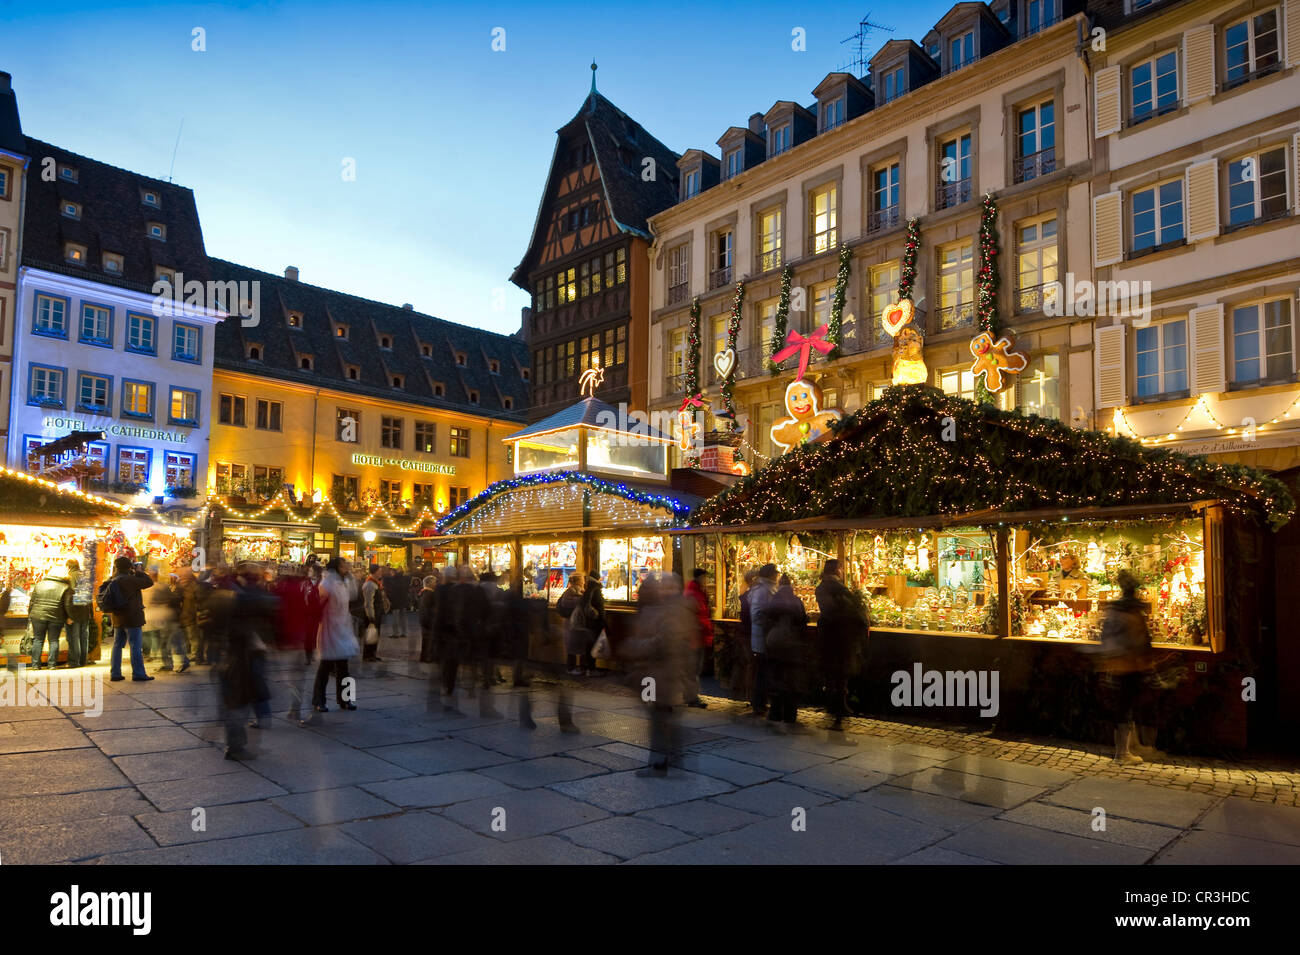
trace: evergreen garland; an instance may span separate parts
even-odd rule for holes
[[[779,301],[775,317],[773,337],[770,343],[769,356],[780,350],[784,346],[787,333],[788,317],[791,298],[791,288],[793,272],[793,267],[787,264],[782,271]],[[769,357],[768,364],[770,374],[775,375],[779,372],[779,365],[771,361]]]
[[[916,263],[920,244],[919,227],[919,220],[916,216],[908,219],[906,235],[906,244],[898,288],[898,299],[911,299],[916,276]]]
[[[690,398],[699,393],[699,371],[701,347],[700,332],[700,302],[698,294],[693,299],[689,314],[690,322],[688,332],[687,367],[685,397]],[[691,405],[692,420],[696,420],[698,412],[697,406]]]
[[[840,249],[836,284],[833,296],[826,340],[834,347],[827,355],[827,360],[833,360],[842,356],[841,344],[842,336],[842,318],[851,267],[852,252],[849,247],[843,245]]]
[[[737,283],[733,305],[728,321],[726,347],[732,350],[734,356],[740,324],[745,293],[745,286],[743,281]],[[734,359],[722,386],[723,403],[726,410],[731,416],[729,420],[729,430],[737,430],[733,395],[738,359]]]
[[[832,437],[820,443],[800,446],[706,502],[694,515],[693,523],[704,525],[782,523],[802,519],[911,517],[997,509],[997,520],[1018,511],[1151,504],[1180,504],[1217,498],[1234,514],[1261,519],[1274,531],[1291,520],[1296,505],[1285,485],[1260,470],[1143,446],[1130,439],[1074,428],[1060,421],[1007,411],[946,394],[926,385],[893,386],[858,412],[831,425]],[[959,440],[942,441],[946,417],[953,420]]]
[[[997,209],[992,193],[986,193],[983,199],[979,235],[981,263],[976,282],[977,289],[976,316],[979,330],[987,333],[996,341],[1000,333],[998,318],[998,271],[996,259],[998,254]],[[981,374],[977,382],[977,398],[981,403],[994,404],[996,399],[986,385],[987,375]]]

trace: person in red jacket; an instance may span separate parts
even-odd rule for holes
[[[694,652],[688,658],[689,671],[684,682],[685,701],[688,706],[704,709],[708,706],[699,696],[700,676],[705,660],[713,647],[714,631],[710,608],[710,600],[705,584],[708,572],[702,568],[695,568],[692,579],[685,588],[685,594],[698,622],[697,633],[693,648]]]

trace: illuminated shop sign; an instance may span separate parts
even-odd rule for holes
[[[351,457],[351,462],[357,465],[379,467],[396,467],[402,470],[453,475],[457,473],[457,466],[399,458],[387,458],[376,455],[354,453]]]
[[[70,431],[105,431],[110,434],[124,437],[141,438],[187,444],[191,435],[187,432],[134,426],[122,424],[94,425],[89,422],[65,417],[45,417],[42,423],[43,429],[66,429]]]

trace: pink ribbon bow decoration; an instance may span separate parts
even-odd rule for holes
[[[793,330],[788,333],[786,345],[772,356],[772,363],[779,364],[797,352],[799,356],[798,372],[795,380],[803,379],[811,357],[811,350],[815,348],[824,355],[828,353],[835,347],[824,339],[828,329],[828,324],[823,324],[810,335],[806,337]]]
[[[682,403],[679,407],[679,413],[684,411],[689,407],[703,408],[705,406],[700,391],[693,395],[685,397]]]

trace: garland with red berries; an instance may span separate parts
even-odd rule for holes
[[[916,216],[908,219],[906,235],[906,243],[897,294],[899,299],[911,299],[917,272],[916,264],[920,242],[919,229],[919,220]]]
[[[848,246],[842,246],[840,250],[836,284],[834,290],[826,340],[833,346],[827,356],[827,360],[833,360],[842,356],[841,344],[842,336],[842,318],[851,267],[852,251]]]
[[[726,346],[732,352],[733,360],[722,385],[722,394],[724,407],[729,417],[729,430],[737,430],[733,392],[738,361],[735,357],[735,348],[737,341],[745,293],[745,285],[742,281],[737,283],[731,312],[728,319]]]
[[[774,320],[774,330],[769,349],[768,368],[770,374],[775,375],[780,371],[779,365],[771,361],[770,356],[776,353],[784,346],[787,333],[788,317],[791,300],[791,290],[793,267],[787,264],[782,271],[779,302]]]
[[[997,263],[998,239],[996,224],[998,211],[992,193],[986,193],[983,198],[979,235],[980,249],[980,267],[976,283],[977,292],[976,317],[979,330],[987,333],[995,340],[999,337],[1000,330],[998,319],[998,291],[999,287]],[[994,394],[986,387],[984,375],[980,375],[977,384],[977,400],[983,403],[995,404]]]
[[[687,365],[685,394],[688,399],[693,397],[699,393],[699,371],[701,347],[700,332],[700,303],[698,294],[693,299],[689,314],[690,320],[687,344]],[[695,405],[691,405],[692,421],[697,418],[698,409]]]

